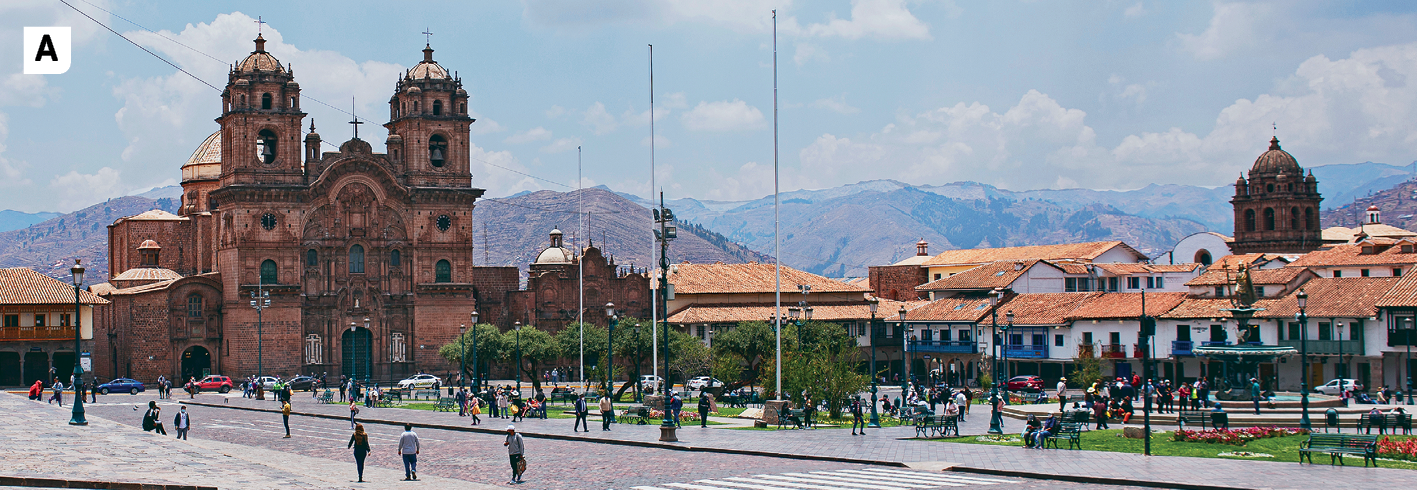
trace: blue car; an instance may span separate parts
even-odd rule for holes
[[[117,378],[105,383],[101,384],[97,387],[100,393],[106,395],[112,392],[126,392],[136,395],[137,393],[145,391],[145,387],[143,383],[136,380],[125,378]]]

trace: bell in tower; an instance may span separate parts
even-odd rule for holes
[[[294,80],[293,71],[265,50],[265,39],[259,35],[254,41],[255,49],[228,72],[228,83],[222,95],[224,112],[216,121],[221,125],[222,157],[221,181],[223,186],[237,183],[283,185],[304,184],[302,151],[297,141],[301,134],[301,122],[305,114],[300,111],[300,86]]]
[[[468,156],[470,126],[475,120],[469,117],[467,108],[468,94],[462,87],[462,81],[435,61],[432,46],[424,46],[422,61],[406,72],[396,87],[396,92],[390,99],[390,121],[384,125],[391,133],[386,141],[389,156],[408,185],[416,187],[471,187],[471,178]]]

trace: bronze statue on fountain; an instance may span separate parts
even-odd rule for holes
[[[1254,306],[1259,301],[1247,266],[1242,265],[1233,283],[1233,293],[1230,298],[1232,307],[1220,310],[1229,313],[1237,322],[1237,340],[1233,345],[1228,342],[1209,342],[1193,349],[1195,356],[1205,359],[1223,361],[1223,371],[1214,387],[1216,399],[1228,401],[1251,401],[1250,379],[1259,377],[1259,366],[1296,353],[1294,347],[1262,344],[1259,327],[1249,323],[1255,314],[1265,310]],[[1213,380],[1217,373],[1208,373]]]

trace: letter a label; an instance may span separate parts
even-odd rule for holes
[[[61,74],[67,72],[71,65],[71,27],[24,27],[24,62],[23,66],[25,74]]]

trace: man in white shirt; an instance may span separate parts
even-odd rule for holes
[[[404,463],[406,476],[404,481],[416,481],[417,477],[416,473],[417,455],[419,452],[419,438],[417,434],[412,431],[412,424],[404,424],[405,431],[400,436],[398,447],[398,452],[402,457]]]
[[[960,422],[964,421],[965,417],[968,413],[969,409],[969,402],[962,388],[961,390],[957,391],[954,398],[954,403],[960,408]]]
[[[1066,399],[1067,389],[1066,384],[1067,378],[1062,376],[1057,384],[1056,390],[1060,405],[1060,411],[1063,411],[1066,407]]]
[[[510,462],[512,469],[512,480],[508,483],[515,484],[522,483],[521,475],[525,468],[524,459],[524,448],[522,436],[515,431],[515,426],[509,424],[506,429],[507,435],[504,444],[508,449]]]
[[[190,420],[185,405],[183,405],[175,417],[174,421],[174,425],[177,431],[177,438],[180,439],[186,440],[188,431],[190,427]]]

